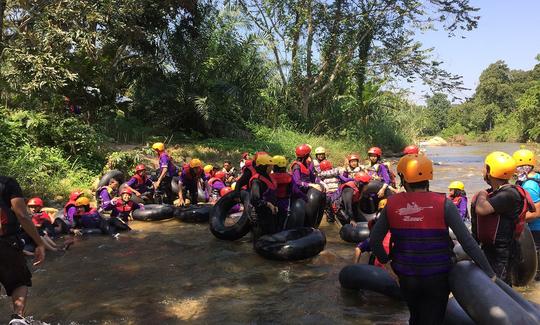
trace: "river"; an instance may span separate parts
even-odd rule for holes
[[[133,222],[133,232],[121,235],[119,239],[98,236],[79,239],[69,251],[63,254],[50,253],[44,265],[34,269],[34,286],[31,290],[27,311],[37,319],[53,324],[167,324],[189,323],[198,324],[264,324],[269,323],[292,324],[302,323],[315,324],[403,324],[407,322],[408,313],[405,305],[376,294],[347,292],[340,289],[338,278],[339,271],[351,260],[354,246],[340,240],[338,226],[323,222],[321,228],[327,235],[326,250],[313,259],[297,262],[278,262],[266,260],[255,254],[247,238],[237,242],[220,241],[212,236],[207,225],[185,224],[170,220],[156,223]],[[451,180],[463,180],[470,196],[485,186],[481,174],[484,155],[493,150],[512,152],[519,148],[519,144],[495,144],[491,143],[460,147],[426,147],[428,156],[437,163],[431,190],[446,192],[446,187]],[[536,284],[519,290],[532,300],[540,304],[540,286]],[[0,323],[7,323],[9,300],[3,295],[0,299]]]

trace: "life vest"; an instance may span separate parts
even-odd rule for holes
[[[268,190],[276,190],[277,188],[277,183],[271,178],[273,177],[267,178],[259,174],[255,174],[252,177],[249,182],[249,187],[251,188],[252,181],[256,179],[261,181],[267,185]]]
[[[384,238],[382,243],[383,245],[383,247],[387,254],[391,253],[390,252],[391,240],[391,234],[389,231]],[[373,264],[374,265],[378,267],[384,267],[384,265],[375,257]]]
[[[99,227],[99,224],[101,220],[101,216],[98,211],[94,208],[92,208],[92,209],[77,216],[80,221],[81,226],[84,228],[95,228]]]
[[[73,207],[77,207],[75,205],[75,201],[69,201],[65,204],[64,209],[64,213],[63,213],[66,218],[68,214],[68,210]],[[98,192],[98,199],[99,197],[99,190]]]
[[[378,174],[381,165],[384,165],[388,172],[388,173],[390,180],[389,186],[396,187],[396,176],[394,172],[393,172],[391,168],[391,164],[387,162],[381,162],[375,164],[367,169],[368,175],[370,175],[373,179],[382,181],[381,177]]]
[[[458,196],[452,197],[450,196],[448,197],[458,209],[461,204],[463,199],[463,197],[462,196]],[[467,219],[469,219],[469,214],[467,208],[466,211],[465,216],[462,216],[462,218]],[[461,211],[460,212],[461,214]]]
[[[132,177],[135,178],[137,182],[136,185],[137,187],[141,186],[145,184],[148,178],[147,177],[147,176],[142,177],[141,175],[137,174],[136,174]]]
[[[453,244],[444,218],[445,202],[446,198],[444,194],[429,192],[414,192],[410,193],[399,193],[389,197],[386,206],[386,213],[392,238],[391,245],[392,266],[398,275],[415,276],[429,276],[449,272],[453,264],[452,259],[453,254],[452,250]]]
[[[354,181],[350,181],[346,183],[345,183],[340,186],[340,190],[342,191],[346,188],[350,188],[353,189],[353,203],[356,203],[360,201],[361,197],[361,193],[356,184]]]
[[[308,167],[307,167],[302,163],[299,161],[295,161],[290,165],[292,166],[290,168],[292,172],[295,167],[295,166],[299,166],[301,174],[306,175],[304,176],[309,176],[311,173]]]
[[[196,179],[196,180],[200,179],[204,171],[200,168],[198,170],[193,176],[192,169],[189,165],[190,164],[184,164],[183,167],[184,175],[187,180],[191,181]]]
[[[291,194],[291,187],[290,185],[292,181],[292,178],[290,174],[286,173],[273,173],[269,176],[275,184],[276,183],[277,187],[276,192],[277,199],[289,199]]]
[[[125,222],[129,216],[129,214],[134,210],[135,203],[132,201],[128,201],[126,204],[125,202],[121,200],[117,200],[115,205],[114,207],[115,211],[114,215],[123,219],[126,219]]]
[[[253,177],[254,176],[258,174],[254,167],[253,166],[251,162],[253,161],[247,159],[246,164],[242,170],[243,173],[245,173],[245,169],[247,169],[251,172],[251,176],[250,180],[247,185],[242,186],[241,190],[247,190],[250,182]],[[248,163],[249,161],[249,165]]]
[[[32,214],[32,220],[35,226],[41,226],[43,222],[48,221],[50,222],[51,220],[49,216],[46,212],[42,211],[35,213]]]
[[[473,222],[476,226],[476,233],[475,234],[478,240],[483,244],[494,244],[496,240],[497,234],[499,231],[499,225],[501,220],[501,216],[495,213],[485,216],[477,216],[475,212],[473,214]],[[525,224],[525,217],[527,212],[535,212],[535,206],[528,192],[520,186],[517,186],[508,184],[507,186],[517,190],[523,201],[523,205],[518,216],[514,221],[515,226],[514,231],[514,239],[518,239],[523,231]],[[471,210],[475,211],[477,196],[476,194],[472,199]],[[488,197],[494,196],[498,191],[488,193]]]
[[[0,178],[0,237],[3,237],[15,235],[20,229],[19,223],[15,214],[7,203],[3,199],[4,196],[3,193],[5,189],[5,185]]]

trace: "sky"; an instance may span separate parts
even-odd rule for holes
[[[490,64],[500,60],[505,61],[511,69],[531,70],[537,62],[535,58],[540,52],[540,0],[471,0],[472,5],[481,9],[478,13],[481,17],[477,29],[469,32],[461,32],[458,36],[450,38],[445,30],[433,31],[418,35],[417,39],[423,43],[425,47],[434,47],[434,58],[445,62],[444,66],[449,72],[463,76],[464,87],[471,89],[460,94],[462,98],[472,95],[478,83],[478,79],[482,71]],[[411,89],[411,100],[422,104],[426,88],[419,83],[400,85]],[[465,36],[464,40],[461,36]]]

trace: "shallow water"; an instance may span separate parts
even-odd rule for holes
[[[28,313],[43,321],[53,324],[176,324],[181,323],[210,324],[259,324],[272,323],[293,324],[298,323],[321,324],[405,324],[409,316],[404,305],[377,294],[344,292],[339,288],[338,275],[342,267],[348,264],[352,256],[354,246],[340,240],[337,226],[324,223],[321,227],[326,234],[328,242],[325,251],[311,260],[290,263],[265,260],[254,253],[248,238],[237,242],[220,241],[211,235],[207,225],[185,224],[172,220],[156,223],[133,222],[133,232],[122,234],[118,240],[97,236],[80,239],[66,254],[49,254],[46,264],[34,270],[34,283],[28,303]],[[519,147],[515,144],[485,144],[466,147],[427,148],[427,152],[433,160],[443,164],[435,167],[435,179],[432,190],[445,191],[450,180],[459,179],[465,182],[469,195],[485,187],[481,175],[483,156],[494,148],[511,152]],[[0,299],[0,323],[7,323],[5,315],[9,315],[7,296]],[[528,298],[540,303],[539,285],[522,290]]]

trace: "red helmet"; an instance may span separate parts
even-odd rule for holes
[[[70,201],[74,201],[78,199],[78,198],[84,194],[82,191],[75,191],[71,193],[70,192],[69,199]]]
[[[328,160],[322,160],[324,161],[320,162],[320,169],[323,171],[329,170],[333,168],[332,163]]]
[[[43,203],[42,199],[38,197],[34,197],[29,200],[27,204],[29,206],[38,206],[43,207]]]
[[[302,144],[302,145],[297,146],[295,151],[296,155],[296,157],[301,158],[308,156],[311,152],[311,148],[310,146],[306,144]]]
[[[371,179],[371,178],[367,173],[361,172],[359,172],[354,175],[354,180],[357,182],[365,183],[369,183]]]
[[[415,145],[410,145],[406,147],[405,147],[403,151],[403,154],[418,154],[419,152],[419,148]]]
[[[241,157],[243,157],[241,158],[245,160],[248,159],[249,155],[249,153],[248,152],[244,152],[245,153],[242,153]]]
[[[131,189],[127,187],[125,187],[125,189],[124,187],[120,193],[120,195],[126,194],[130,194],[131,195],[133,193]]]
[[[222,197],[229,193],[233,191],[234,190],[230,187],[225,187],[220,190],[220,196]]]
[[[361,161],[360,160],[360,156],[357,154],[350,154],[347,158],[348,161],[355,160]]]
[[[136,172],[145,171],[146,169],[145,165],[144,164],[140,164],[136,166],[135,170]]]
[[[256,162],[258,156],[261,155],[268,155],[268,153],[264,151],[260,151],[256,152],[253,156],[252,161],[253,162],[251,163]]]
[[[382,156],[382,150],[378,147],[373,147],[368,150],[368,154],[372,154],[378,156],[378,157]]]
[[[214,176],[216,178],[223,180],[225,178],[226,174],[226,173],[222,171],[219,171],[215,173]]]

